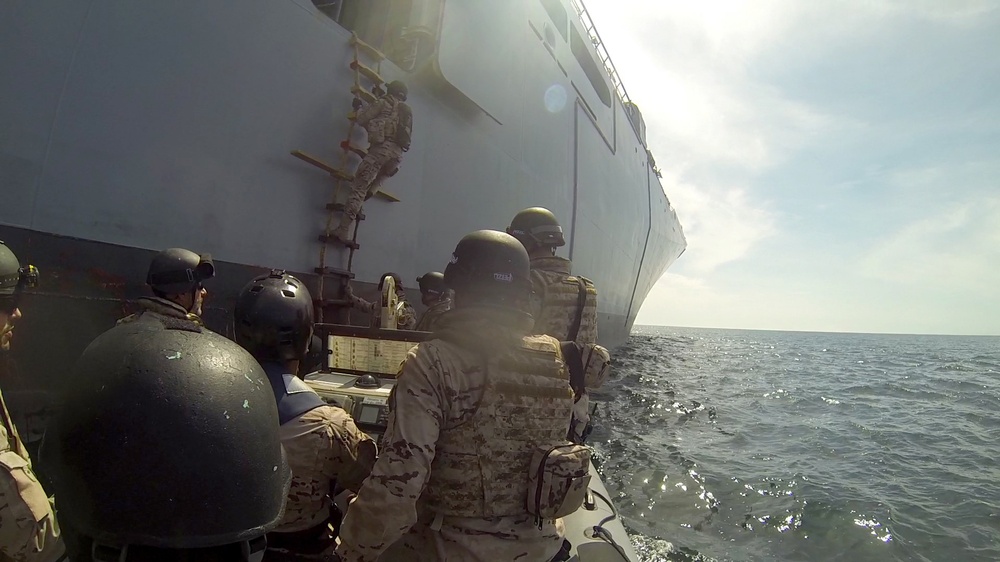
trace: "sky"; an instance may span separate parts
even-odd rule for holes
[[[683,225],[688,243],[686,252],[653,287],[638,316],[636,324],[811,331],[1000,335],[1000,3],[991,1],[854,1],[818,2],[795,0],[588,0],[587,7],[630,96],[643,113],[648,144],[663,174],[663,186]]]

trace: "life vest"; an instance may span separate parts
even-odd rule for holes
[[[289,373],[281,366],[275,363],[264,362],[262,365],[270,383],[276,400],[279,416],[279,423],[283,424],[307,412],[326,404],[317,393],[296,376]]]
[[[475,413],[468,421],[455,427],[442,426],[431,470],[431,477],[425,492],[428,507],[440,515],[477,518],[524,515],[526,511],[529,466],[535,450],[541,446],[551,446],[563,443],[569,427],[573,398],[564,366],[558,355],[558,341],[545,335],[523,337],[521,346],[479,365],[486,369],[484,390]],[[438,341],[442,347],[448,346],[457,354],[472,354],[453,343]]]

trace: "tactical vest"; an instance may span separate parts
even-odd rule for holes
[[[450,299],[445,300],[436,302],[427,309],[420,318],[414,329],[418,331],[425,331],[432,332],[443,314],[452,309],[452,303]]]
[[[282,366],[275,363],[262,363],[263,367],[270,383],[276,400],[279,416],[279,423],[283,424],[309,411],[326,404],[318,395],[299,378],[287,372]]]
[[[26,523],[38,524],[46,517],[52,516],[51,506],[45,493],[33,473],[30,457],[20,438],[1,394],[0,395],[0,414],[2,418],[0,425],[0,469],[6,473],[10,488],[6,493],[15,493],[21,498],[34,520]],[[26,521],[16,521],[22,514],[4,504],[1,508],[4,518],[3,525],[24,525]],[[24,545],[5,544],[4,547],[20,548]],[[0,560],[12,560],[6,554],[0,554]],[[8,502],[13,498],[8,497]]]
[[[562,341],[568,341],[571,335],[569,332],[578,314],[580,287],[578,279],[583,282],[586,290],[586,298],[582,313],[579,331],[574,341],[579,344],[597,343],[597,289],[590,280],[582,277],[533,270],[532,275],[545,281],[544,296],[540,313],[535,319],[534,332],[553,336]]]
[[[431,476],[425,494],[428,506],[440,515],[478,518],[525,515],[526,509],[528,471],[533,452],[540,444],[563,444],[569,427],[573,398],[564,366],[559,358],[558,342],[547,336],[529,336],[522,339],[522,346],[486,363],[486,385],[476,411],[470,420],[456,427],[442,427],[431,469]],[[445,341],[459,354],[466,355],[472,353]]]
[[[388,140],[392,141],[395,139],[398,116],[398,106],[399,102],[389,95],[380,100],[383,106],[379,113],[371,120],[367,128],[368,132],[368,138],[371,145],[381,144]]]
[[[27,463],[30,468],[30,458],[21,440],[1,394],[0,395],[0,417],[2,415],[0,431],[0,455],[4,455],[11,453],[27,459]]]

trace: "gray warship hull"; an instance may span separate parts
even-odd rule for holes
[[[123,316],[142,293],[147,260],[160,248],[179,246],[213,254],[219,266],[205,318],[212,329],[229,334],[227,314],[238,290],[251,276],[271,268],[287,269],[314,282],[334,179],[288,154],[298,149],[351,172],[359,160],[339,147],[347,135],[354,80],[352,30],[390,55],[378,68],[385,80],[402,79],[409,83],[414,122],[412,147],[383,189],[399,199],[375,198],[366,203],[351,268],[359,282],[376,282],[385,270],[411,280],[428,270],[443,270],[459,237],[478,228],[502,229],[525,206],[546,206],[562,219],[568,243],[559,253],[574,260],[574,271],[593,279],[600,290],[599,337],[609,347],[623,342],[648,291],[685,248],[684,234],[645,146],[642,119],[623,91],[578,3],[553,1],[312,2],[308,0],[129,2],[5,0],[0,5],[0,239],[42,270],[42,286],[22,304],[26,314],[16,331],[18,362],[40,384],[56,383],[88,342]],[[347,250],[331,246],[325,265],[347,269]],[[352,142],[365,145],[360,132]]]

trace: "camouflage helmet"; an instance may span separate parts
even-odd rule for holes
[[[280,442],[278,415],[270,384],[262,368],[247,352],[228,339],[188,323],[182,328],[166,328],[159,322],[142,320],[118,325],[99,336],[84,351],[60,391],[60,407],[47,430],[40,457],[52,479],[52,491],[60,497],[59,518],[75,535],[93,542],[94,553],[101,547],[117,551],[123,561],[128,551],[208,549],[237,546],[236,552],[262,552],[261,537],[279,522],[290,482],[290,470]]]
[[[533,207],[522,210],[516,214],[506,232],[519,240],[526,248],[531,249],[538,246],[549,247],[559,247],[565,245],[565,241],[562,229],[554,214],[546,208],[540,207]]]
[[[416,279],[421,293],[438,297],[445,293],[447,289],[444,274],[439,272],[428,272]]]
[[[31,265],[21,267],[19,260],[4,242],[0,240],[0,312],[12,312],[18,306],[18,299],[23,289],[37,286],[39,274],[37,268]]]
[[[238,295],[234,311],[234,323],[235,341],[261,361],[303,360],[309,346],[313,331],[313,303],[309,292],[301,280],[281,270],[273,270],[267,275],[258,276],[247,284]]]
[[[528,255],[523,245],[513,237],[502,232],[490,230],[480,230],[467,235],[460,240],[445,271],[444,276],[447,287],[453,289],[459,302],[468,302],[472,301],[522,310],[531,292],[530,263]]]
[[[191,292],[199,286],[204,281],[213,277],[215,273],[214,264],[209,254],[199,255],[192,251],[181,248],[169,248],[158,253],[151,261],[147,276],[147,284],[155,291],[165,294],[182,294]]]
[[[402,101],[406,100],[408,96],[408,89],[405,83],[399,80],[390,81],[386,86],[386,90],[388,94]]]

